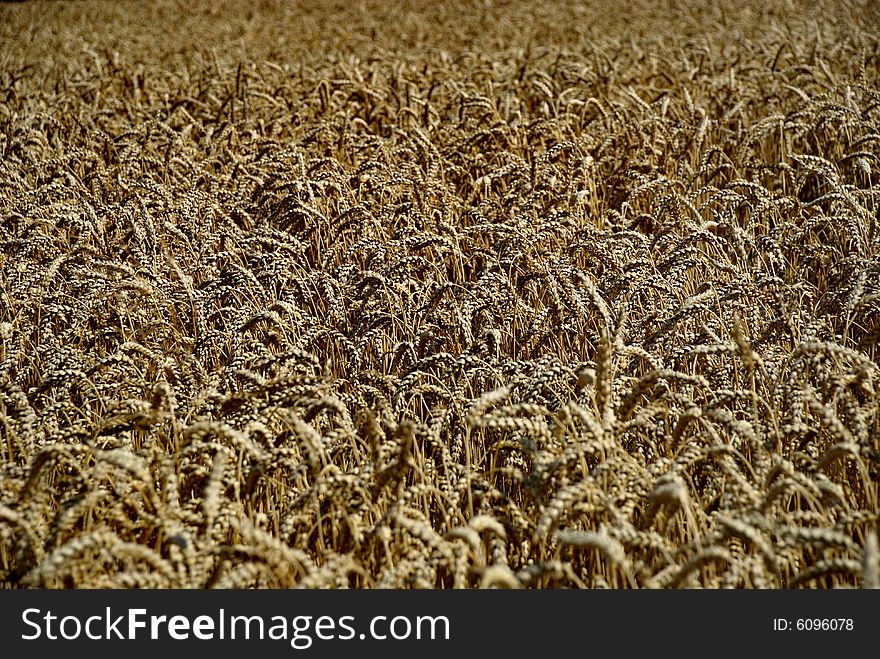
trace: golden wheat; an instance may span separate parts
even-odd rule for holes
[[[880,30],[872,3],[850,0],[820,7],[801,1],[592,3],[367,1],[337,6],[264,0],[245,11],[235,0],[118,4],[88,0],[45,7],[40,1],[0,7],[0,582],[3,587],[790,588],[878,587],[880,259],[878,164],[880,160]]]

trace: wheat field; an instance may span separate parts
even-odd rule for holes
[[[874,2],[751,1],[445,2],[107,1],[3,3],[0,16],[0,581],[3,588],[840,588],[880,586],[877,489],[880,470],[880,15]]]

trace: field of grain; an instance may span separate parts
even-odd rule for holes
[[[880,454],[880,15],[872,1],[543,2],[98,1],[3,3],[0,17],[0,587],[787,588],[877,587]]]

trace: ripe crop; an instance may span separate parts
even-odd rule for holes
[[[880,471],[880,187],[880,27],[873,2],[729,2],[326,2],[322,1],[30,2],[0,6],[0,582],[4,587],[785,588],[878,587],[878,475]]]

